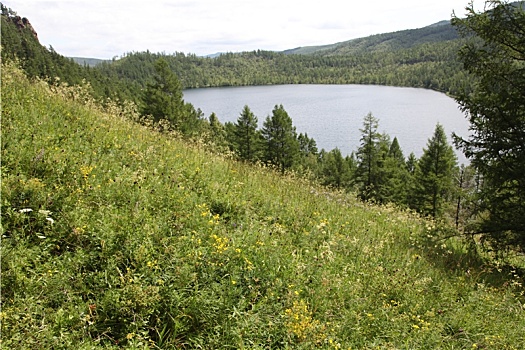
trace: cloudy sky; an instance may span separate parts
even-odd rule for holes
[[[4,0],[3,4],[17,12],[20,16],[28,18],[37,32],[41,43],[46,46],[52,45],[58,53],[71,57],[111,58],[131,51],[174,52],[194,53],[200,55],[229,51],[233,52],[260,49],[278,51],[303,46],[329,44],[370,35],[406,29],[420,28],[442,20],[449,20],[453,11],[459,16],[463,16],[469,0],[314,0],[112,0]],[[477,0],[475,4],[483,5],[483,1]]]

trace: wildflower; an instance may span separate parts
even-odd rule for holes
[[[46,217],[46,220],[52,224],[54,224],[54,219],[53,219],[50,217]]]
[[[23,208],[25,209],[20,209],[19,212],[22,213],[28,213],[33,211],[33,209],[29,208]]]

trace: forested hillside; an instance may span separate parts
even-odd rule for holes
[[[185,88],[213,86],[310,83],[325,84],[346,84],[350,83],[421,87],[447,92],[452,94],[468,86],[469,79],[464,73],[456,56],[462,41],[450,23],[446,22],[419,29],[377,35],[332,45],[320,47],[300,48],[283,52],[257,51],[237,53],[225,53],[213,58],[181,53],[167,54],[156,54],[148,52],[140,52],[128,53],[116,61],[97,66],[98,70],[111,74],[116,73],[120,78],[143,85],[152,71],[152,64],[158,57],[163,57],[180,79]]]
[[[130,52],[110,61],[97,62],[96,66],[79,67],[50,48],[42,47],[30,30],[17,25],[16,14],[3,7],[2,26],[2,58],[18,57],[29,74],[44,77],[58,77],[71,84],[78,84],[84,79],[90,83],[96,96],[109,97],[139,101],[141,91],[150,80],[154,70],[154,62],[161,57],[167,61],[170,68],[180,80],[183,88],[218,86],[280,84],[349,84],[374,84],[428,88],[453,94],[469,86],[469,80],[455,57],[461,41],[450,24],[440,24],[418,29],[378,35],[337,44],[318,50],[301,49],[284,52],[260,51],[221,54],[217,57],[199,57],[193,54],[177,52],[169,54],[147,52]],[[304,55],[305,50],[311,54]]]
[[[435,24],[419,29],[410,29],[396,32],[379,34],[329,45],[302,47],[284,51],[284,53],[291,54],[317,54],[325,56],[328,55],[339,55],[369,52],[385,52],[393,50],[406,49],[413,48],[423,44],[428,44],[446,41],[451,41],[460,39],[456,29],[451,25],[450,21],[442,21]]]

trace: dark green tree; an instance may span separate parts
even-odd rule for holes
[[[319,154],[316,142],[313,138],[308,137],[307,133],[300,133],[297,138],[299,145],[299,166],[295,167],[302,173],[314,176],[318,171],[318,158]]]
[[[443,215],[446,205],[452,198],[454,187],[454,176],[457,165],[457,160],[452,146],[448,144],[447,138],[444,129],[442,125],[437,123],[433,136],[429,139],[416,168],[414,189],[415,209],[423,214],[428,215],[434,218],[439,218]]]
[[[512,246],[525,251],[525,96],[525,13],[522,2],[495,1],[486,1],[486,12],[476,12],[471,4],[467,8],[467,18],[453,18],[453,23],[459,30],[462,35],[469,39],[460,52],[460,58],[465,68],[476,80],[473,91],[466,91],[458,95],[457,100],[470,122],[471,135],[467,138],[455,137],[456,145],[461,148],[482,177],[483,183],[481,187],[478,209],[482,219],[479,226],[471,228],[473,232],[480,233],[490,240],[495,248],[505,248]]]
[[[373,116],[372,113],[368,113],[364,118],[362,130],[360,129],[362,135],[360,141],[360,146],[356,154],[357,159],[356,180],[358,187],[358,194],[361,199],[366,200],[371,200],[377,198],[379,184],[381,175],[380,162],[380,145],[381,135],[378,131],[378,119]]]
[[[257,130],[258,126],[258,119],[246,104],[237,120],[237,121],[234,125],[232,145],[234,145],[234,149],[241,160],[254,161],[258,159],[261,149],[261,136],[259,131]]]
[[[353,172],[355,169],[354,161],[352,157],[343,157],[339,149],[335,148],[329,152],[322,152],[321,183],[326,186],[330,186],[340,188],[350,189],[352,184]]]
[[[226,134],[225,125],[221,124],[216,114],[212,112],[208,119],[209,123],[209,128],[210,138],[215,147],[219,150],[223,150],[226,145]]]
[[[299,152],[299,144],[295,127],[293,125],[292,120],[282,105],[276,105],[272,112],[272,117],[268,116],[265,121],[261,131],[265,144],[265,157],[266,161],[278,167],[283,172],[287,169],[292,167],[298,158]]]
[[[394,137],[383,165],[384,183],[384,195],[383,202],[392,202],[401,205],[406,205],[408,201],[407,195],[410,182],[408,170],[403,153],[398,141],[397,137]]]
[[[182,89],[181,85],[177,77],[170,69],[166,59],[160,58],[155,63],[155,68],[154,81],[147,84],[143,97],[142,104],[142,113],[145,115],[151,115],[156,123],[162,119],[167,120],[177,128],[181,128],[183,122],[184,110],[184,105]]]

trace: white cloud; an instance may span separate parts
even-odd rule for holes
[[[422,27],[439,21],[449,19],[453,10],[460,16],[468,1],[463,4],[455,0],[434,0],[430,1],[410,0],[377,0],[373,2],[329,0],[320,1],[304,0],[195,0],[151,1],[126,0],[107,1],[103,0],[84,1],[74,0],[10,0],[3,3],[31,21],[43,45],[52,45],[59,53],[70,56],[109,58],[131,51],[173,52],[177,51],[207,54],[222,51],[238,51],[259,49],[282,50],[300,46],[327,44],[364,36],[398,30]]]

